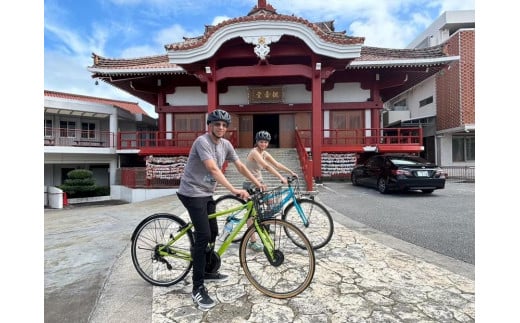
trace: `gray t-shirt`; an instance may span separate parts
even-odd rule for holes
[[[222,168],[225,161],[234,162],[239,159],[230,141],[222,137],[217,145],[211,139],[210,135],[207,133],[200,136],[193,142],[185,168],[179,186],[178,193],[186,196],[195,197],[204,197],[213,195],[217,185],[216,181],[211,175],[206,168],[203,161],[210,159],[214,160],[219,168]]]

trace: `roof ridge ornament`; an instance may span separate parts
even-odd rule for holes
[[[269,44],[274,43],[279,41],[282,35],[272,35],[270,36],[256,36],[242,37],[245,42],[255,45],[254,52],[262,61],[266,60],[268,53],[269,55],[270,49]]]
[[[248,14],[248,16],[255,14],[262,13],[267,14],[265,13],[272,14],[277,14],[276,10],[272,5],[268,4],[266,0],[258,0],[258,1],[257,5],[254,6]]]

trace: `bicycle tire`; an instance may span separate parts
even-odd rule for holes
[[[230,195],[224,195],[220,197],[215,201],[216,205],[216,212],[223,211],[245,204],[247,202],[234,195],[228,194]],[[221,216],[217,218],[217,222],[219,230],[219,235],[221,235],[223,231],[222,230],[229,220],[227,216]],[[232,241],[236,243],[241,241],[247,229],[247,225],[244,225]],[[245,214],[247,209],[245,209],[239,213],[233,215],[236,222],[240,221]]]
[[[293,297],[303,292],[311,283],[315,272],[315,258],[314,251],[311,244],[303,232],[294,225],[286,221],[278,219],[269,219],[259,223],[264,228],[271,238],[274,243],[274,249],[277,256],[275,262],[269,260],[264,246],[264,251],[257,252],[247,247],[252,235],[256,233],[256,229],[253,225],[247,230],[241,243],[239,251],[239,256],[241,265],[247,278],[254,287],[264,294],[274,298],[283,299]],[[304,247],[304,249],[294,244],[294,239],[297,239]],[[286,233],[291,232],[291,237]]]
[[[188,260],[186,257],[178,257],[173,254],[173,250],[182,250],[185,254],[190,255],[190,250],[194,243],[193,234],[191,230],[177,239],[172,246],[172,255],[166,257],[158,255],[158,248],[165,245],[171,240],[172,234],[178,233],[179,229],[185,226],[186,222],[176,215],[165,213],[158,213],[150,216],[145,219],[137,226],[132,235],[131,253],[134,266],[141,277],[146,281],[155,286],[170,286],[177,283],[186,277],[192,267],[191,255]]]
[[[302,198],[296,200],[301,207],[308,220],[308,226],[305,226],[293,201],[288,204],[282,215],[282,219],[294,224],[302,231],[304,232],[315,250],[322,248],[331,240],[334,230],[334,223],[329,211],[320,203],[312,199]],[[294,242],[298,245],[299,241],[297,240]],[[304,247],[303,245],[299,245],[300,247]]]

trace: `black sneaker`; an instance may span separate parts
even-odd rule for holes
[[[207,282],[224,282],[228,280],[228,275],[223,274],[216,272],[218,273],[205,273],[204,276],[204,281]]]
[[[215,306],[216,304],[210,297],[208,294],[207,289],[203,286],[205,285],[201,285],[201,286],[192,292],[192,298],[195,303],[197,303],[200,308],[205,309],[209,309]]]

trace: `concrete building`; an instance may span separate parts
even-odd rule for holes
[[[129,131],[133,133],[137,131],[147,131],[156,129],[156,120],[148,115],[137,103],[44,90],[44,187],[61,185],[66,178],[66,174],[72,169],[88,169],[92,171],[97,185],[109,187],[115,184],[117,171],[122,165],[131,165],[133,161],[139,159],[136,151],[128,150],[118,151],[116,143],[121,132]]]
[[[429,160],[434,161],[443,167],[456,166],[464,166],[473,167],[475,163],[475,14],[473,9],[466,11],[449,11],[444,13],[438,18],[407,47],[413,49],[422,49],[433,46],[442,45],[450,56],[460,56],[459,60],[454,62],[447,68],[385,102],[382,117],[383,127],[410,127],[422,126],[425,150],[421,154]]]

